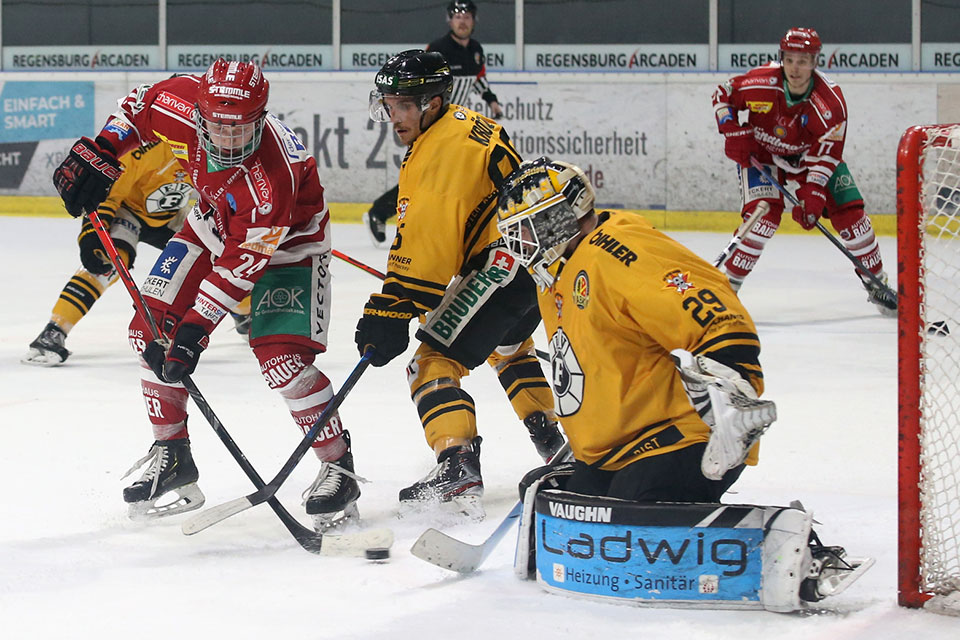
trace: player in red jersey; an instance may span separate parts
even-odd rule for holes
[[[188,394],[181,380],[193,372],[215,326],[249,293],[252,297],[251,345],[266,383],[282,395],[296,424],[308,431],[333,396],[331,381],[313,364],[317,354],[325,351],[330,312],[330,239],[329,216],[315,162],[292,131],[266,110],[270,86],[257,65],[219,59],[201,76],[179,76],[133,89],[94,139],[81,138],[54,174],[54,182],[72,216],[95,210],[118,174],[116,158],[137,145],[158,139],[166,143],[190,177],[200,195],[184,226],[167,245],[143,285],[144,297],[169,345],[153,340],[145,320],[137,315],[130,324],[130,342],[142,357],[142,390],[155,440],[147,456],[134,467],[150,462],[141,479],[123,491],[132,515],[159,516],[195,509],[203,503],[188,439],[186,406]],[[306,509],[321,527],[355,514],[359,492],[348,435],[335,415],[320,432],[313,447],[322,464],[318,478],[305,493]],[[160,506],[157,501],[171,491],[176,493],[176,500]]]
[[[847,107],[840,87],[816,69],[822,43],[816,31],[806,28],[792,28],[780,41],[780,60],[736,76],[719,86],[713,97],[717,126],[725,138],[725,154],[737,163],[742,196],[742,214],[745,220],[761,201],[770,203],[770,210],[756,224],[722,266],[735,291],[755,266],[764,247],[779,226],[784,206],[783,196],[750,165],[751,155],[763,163],[779,181],[789,180],[797,183],[796,197],[802,204],[793,208],[793,218],[805,229],[812,229],[821,216],[828,218],[846,246],[865,266],[886,283],[879,247],[870,219],[865,213],[863,199],[843,158],[847,124]],[[869,299],[885,315],[896,316],[898,304],[888,291],[876,286],[865,276],[859,274]],[[740,113],[746,113],[746,121],[741,124]]]

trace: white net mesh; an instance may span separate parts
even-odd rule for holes
[[[921,346],[921,483],[921,589],[929,593],[946,594],[960,590],[960,293],[957,289],[960,284],[960,125],[929,130],[921,161],[922,204],[920,224],[921,252],[921,316],[924,330]],[[946,323],[949,333],[934,332],[941,321]]]

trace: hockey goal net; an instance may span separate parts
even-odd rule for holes
[[[960,290],[960,124],[912,127],[904,133],[899,145],[897,163],[898,201],[899,379],[899,601],[902,606],[921,607],[960,616]]]

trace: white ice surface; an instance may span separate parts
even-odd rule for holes
[[[393,527],[397,536],[390,562],[378,565],[361,559],[316,557],[302,550],[263,505],[190,538],[180,534],[181,516],[146,525],[129,522],[121,495],[121,473],[147,450],[152,439],[139,390],[138,366],[125,341],[132,306],[122,286],[113,286],[67,340],[73,356],[59,369],[22,366],[18,361],[44,324],[59,291],[77,265],[76,222],[66,219],[2,218],[0,308],[0,475],[5,492],[0,504],[0,635],[5,638],[399,638],[685,638],[758,639],[960,637],[960,621],[896,607],[896,324],[869,305],[846,259],[818,233],[775,237],[741,294],[761,333],[767,396],[777,402],[780,419],[764,437],[760,466],[746,470],[727,502],[785,504],[797,498],[816,513],[822,540],[877,559],[876,566],[842,595],[824,601],[824,613],[810,615],[633,608],[555,596],[512,576],[513,536],[508,536],[476,576],[462,578],[414,558],[407,551],[419,532],[438,523],[426,517],[397,520],[397,491],[433,466],[403,375],[406,358],[366,373],[342,408],[343,421],[352,432],[358,472],[373,481],[364,487],[359,509],[369,525]],[[216,332],[193,379],[260,475],[272,478],[300,438],[281,401],[259,377],[257,362],[228,322]],[[491,372],[483,367],[464,382],[477,402],[488,515],[486,523],[448,527],[449,534],[470,542],[482,541],[516,500],[516,481],[539,460]],[[352,333],[366,296],[380,285],[369,274],[335,259],[332,343],[318,362],[337,387],[358,361]],[[253,488],[199,413],[191,406],[191,439],[209,506],[249,493]],[[334,247],[383,271],[386,251],[371,248],[360,225],[335,226]],[[310,454],[279,493],[285,505],[303,518],[299,492],[312,480],[318,465]],[[710,260],[727,243],[726,234],[684,233],[676,236]],[[142,246],[134,276],[140,282],[158,252]],[[888,271],[895,265],[895,241],[881,240]]]

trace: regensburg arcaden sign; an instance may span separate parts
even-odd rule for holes
[[[53,71],[58,70],[145,70],[202,71],[219,56],[229,59],[255,62],[267,70],[316,71],[333,70],[333,48],[329,45],[176,45],[167,48],[165,64],[161,61],[160,47],[155,46],[116,45],[112,46],[64,46],[4,47],[3,70]],[[667,72],[709,71],[709,49],[707,44],[615,44],[611,45],[528,45],[524,47],[523,66],[526,71]],[[822,71],[909,72],[914,68],[910,44],[827,44],[821,53],[819,64]],[[760,45],[719,44],[717,61],[718,71],[742,71],[778,59],[777,43]],[[359,70],[379,67],[385,58],[404,47],[398,45],[364,44],[344,44],[341,49],[341,68]],[[956,72],[960,67],[960,43],[922,43],[920,67],[925,71]],[[516,70],[515,46],[507,44],[485,45],[488,70]]]

